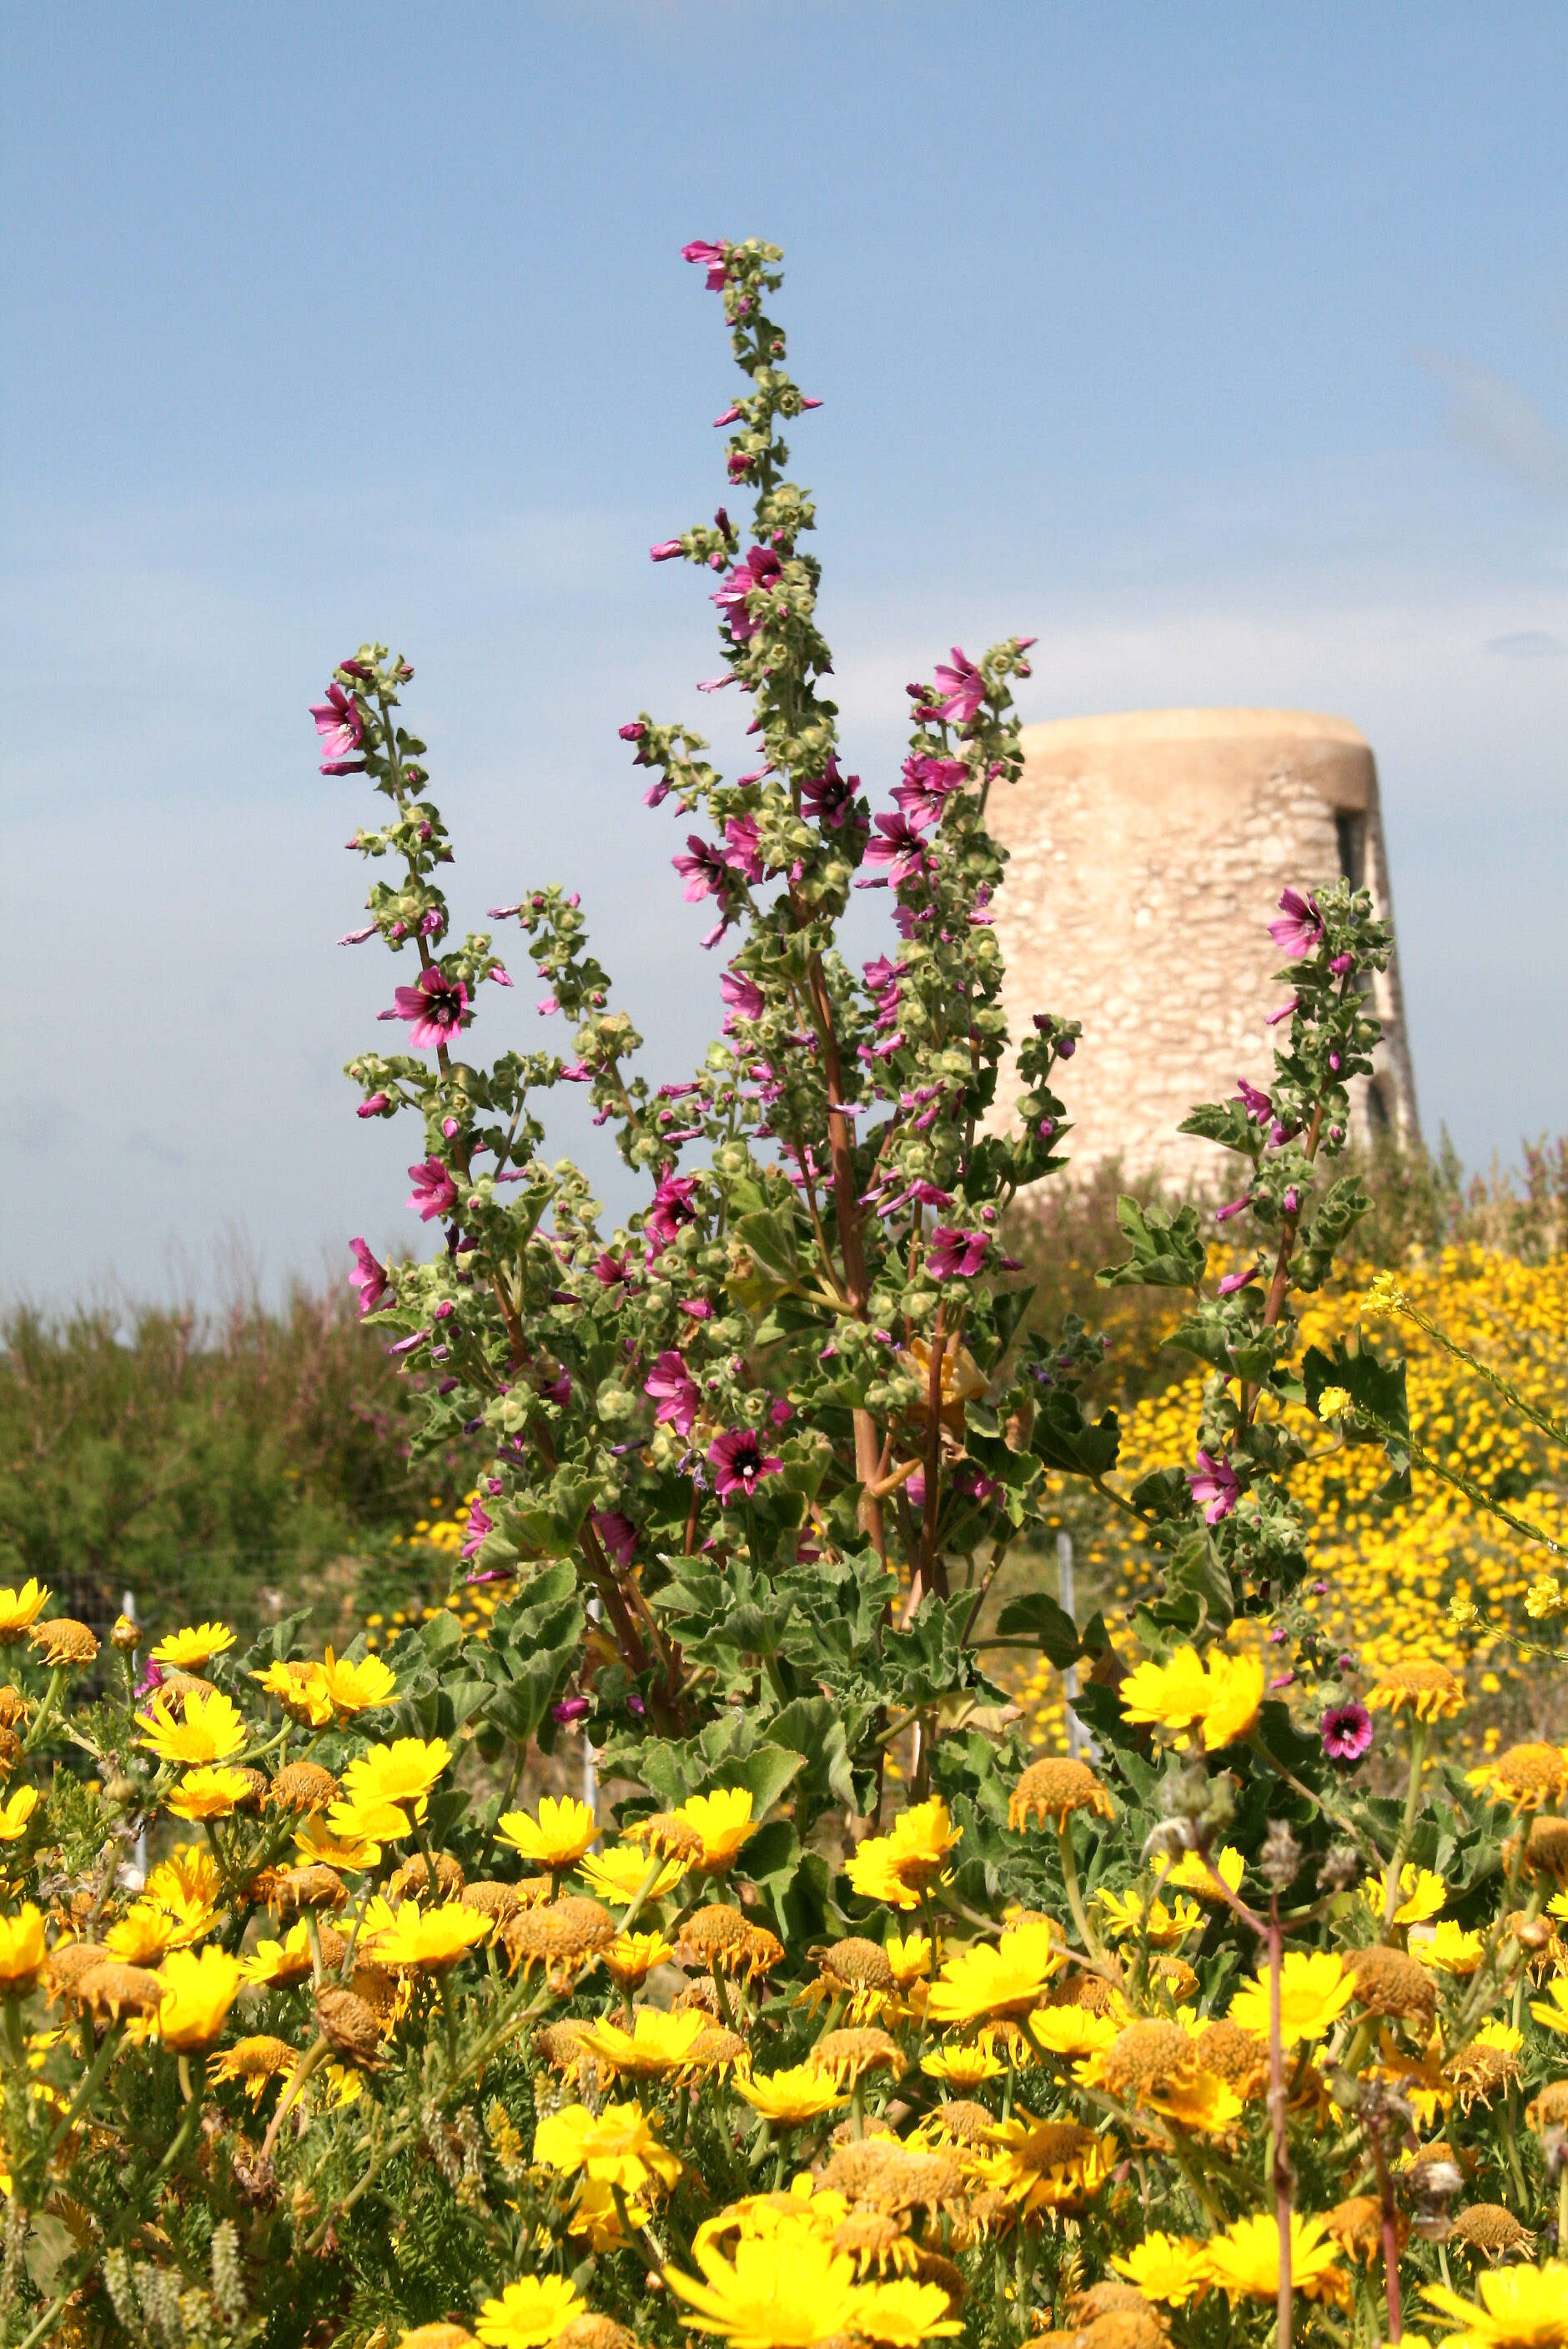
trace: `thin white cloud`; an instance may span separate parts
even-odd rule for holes
[[[1417,360],[1448,386],[1452,396],[1448,419],[1450,433],[1460,445],[1501,469],[1522,492],[1548,503],[1568,502],[1568,442],[1535,398],[1507,376],[1463,357],[1426,348],[1416,353]]]

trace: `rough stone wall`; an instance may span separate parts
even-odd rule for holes
[[[1065,721],[1024,729],[1025,775],[992,799],[988,820],[1011,858],[997,908],[997,932],[1008,963],[1005,1004],[1015,1040],[1038,1009],[1083,1020],[1084,1037],[1057,1085],[1074,1125],[1068,1153],[1081,1167],[1116,1156],[1129,1174],[1158,1172],[1177,1184],[1214,1172],[1214,1150],[1174,1131],[1193,1102],[1233,1094],[1239,1076],[1266,1085],[1273,1052],[1264,1017],[1290,993],[1274,976],[1284,960],[1266,933],[1283,887],[1330,883],[1356,857],[1383,919],[1392,912],[1373,753],[1357,730],[1340,719],[1275,710],[1173,710]],[[1365,1136],[1386,1125],[1408,1141],[1419,1133],[1396,961],[1373,984],[1386,1033],[1374,1081],[1352,1086],[1352,1123]]]

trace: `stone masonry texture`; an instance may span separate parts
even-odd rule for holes
[[[1083,1021],[1083,1039],[1055,1082],[1073,1125],[1067,1150],[1079,1169],[1117,1158],[1126,1174],[1209,1185],[1218,1171],[1213,1145],[1178,1135],[1177,1126],[1195,1102],[1233,1094],[1239,1076],[1266,1087],[1273,1069],[1266,1013],[1288,998],[1281,953],[1266,934],[1283,887],[1329,884],[1344,871],[1370,890],[1379,916],[1393,919],[1374,754],[1358,730],[1340,718],[1273,709],[1175,709],[1074,719],[1025,727],[1023,778],[993,794],[987,820],[1010,856],[995,922],[1008,968],[1004,1003],[1016,1040],[1038,1009]],[[1385,1032],[1374,1079],[1352,1085],[1353,1130],[1416,1142],[1419,1130],[1397,963],[1371,982]]]

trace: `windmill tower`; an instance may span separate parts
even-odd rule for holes
[[[1239,1076],[1267,1086],[1273,1056],[1264,1017],[1287,993],[1272,977],[1284,959],[1266,933],[1284,886],[1312,887],[1343,875],[1370,890],[1377,916],[1391,922],[1391,898],[1374,757],[1364,737],[1343,719],[1273,709],[1171,709],[1059,721],[1024,728],[1025,772],[1016,787],[993,795],[987,820],[1011,857],[995,921],[1007,968],[1004,1001],[1015,1039],[1041,1008],[1084,1022],[1078,1052],[1054,1081],[1074,1125],[1068,1150],[1080,1169],[1116,1157],[1130,1176],[1156,1174],[1180,1185],[1212,1166],[1212,1148],[1175,1132],[1194,1102],[1233,1094]],[[1352,1128],[1364,1141],[1419,1139],[1397,959],[1369,982],[1384,1035],[1374,1076],[1352,1084]]]

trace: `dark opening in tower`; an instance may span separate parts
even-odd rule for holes
[[[1336,812],[1335,819],[1341,874],[1355,891],[1366,886],[1366,817],[1363,812],[1342,810]]]

